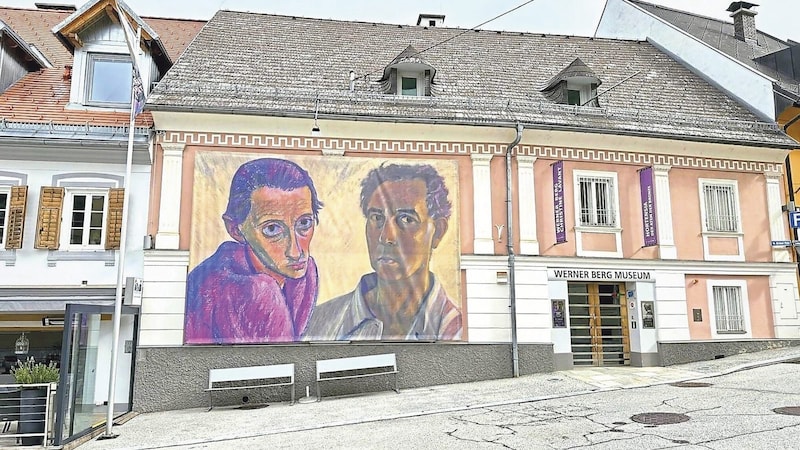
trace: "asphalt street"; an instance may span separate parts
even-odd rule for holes
[[[244,410],[235,407],[142,414],[115,428],[118,439],[86,442],[80,449],[229,449],[235,447],[253,449],[430,449],[492,449],[666,449],[800,449],[800,363],[800,347],[733,356],[720,360],[661,368],[580,369],[501,380],[406,390],[338,398],[325,398],[319,402],[294,404],[276,403],[260,409]]]

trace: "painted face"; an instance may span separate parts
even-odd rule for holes
[[[424,180],[416,179],[381,183],[369,199],[367,206],[366,237],[371,264],[379,278],[393,281],[405,279],[420,274],[427,276],[429,261],[432,250],[438,243],[435,222],[428,214],[426,203],[426,186]]]
[[[299,278],[305,275],[308,260],[310,244],[313,236],[315,225],[312,209],[311,190],[307,187],[287,191],[269,187],[262,187],[253,191],[251,198],[251,209],[248,215],[239,226],[241,234],[261,263],[276,274],[286,278]]]

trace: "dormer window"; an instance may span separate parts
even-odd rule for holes
[[[129,31],[128,36],[134,39],[137,34],[140,39],[138,43],[131,43],[136,54],[142,85],[147,90],[173,64],[157,34],[123,2],[112,2],[108,0],[94,0],[84,7],[74,12],[51,30],[73,52],[74,60],[71,66],[75,69],[71,78],[69,108],[81,109],[100,108],[112,108],[118,110],[127,110],[131,103],[133,61],[123,25],[137,32]]]
[[[584,77],[574,77],[574,78],[567,80],[567,104],[581,106],[587,105],[594,106],[598,106],[593,98],[597,95],[597,83],[594,83],[595,79],[581,79]]]
[[[85,96],[87,105],[97,106],[126,107],[130,105],[131,97],[132,64],[129,55],[93,53],[89,53],[87,59],[86,92]]]
[[[405,50],[398,55],[384,70],[384,75],[380,81],[382,84],[384,93],[402,96],[416,97],[427,96],[431,96],[431,87],[436,70],[429,64],[419,56],[419,52],[410,45]]]
[[[579,106],[591,106],[598,107],[599,103],[597,99],[597,89],[602,81],[577,57],[573,62],[551,79],[541,91],[547,98],[556,103]]]
[[[418,74],[408,73],[401,73],[400,76],[400,95],[407,96],[416,96],[420,95],[417,87],[421,85]]]

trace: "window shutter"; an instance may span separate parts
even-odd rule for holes
[[[37,235],[35,241],[34,248],[55,250],[59,248],[60,230],[63,202],[65,191],[63,187],[51,187],[43,186],[41,189],[37,225]]]
[[[9,206],[9,217],[5,243],[5,249],[9,250],[22,248],[22,243],[24,227],[24,223],[26,210],[27,190],[27,186],[12,186]]]
[[[425,70],[424,73],[424,95],[429,97],[430,95],[431,97],[431,70]]]
[[[398,94],[402,93],[398,90],[398,74],[397,69],[391,69],[390,72],[389,76],[390,88],[390,93],[393,94]]]
[[[122,215],[124,200],[124,188],[113,188],[109,190],[108,211],[108,215],[106,231],[106,237],[105,250],[116,250],[120,249],[122,228]]]

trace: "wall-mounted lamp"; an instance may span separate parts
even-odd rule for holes
[[[29,341],[23,332],[20,337],[16,340],[15,345],[15,354],[20,355],[29,353]]]
[[[318,114],[319,104],[320,100],[318,95],[315,100],[314,123],[314,124],[311,131],[311,135],[314,136],[320,136],[321,132],[320,128],[318,124]]]

